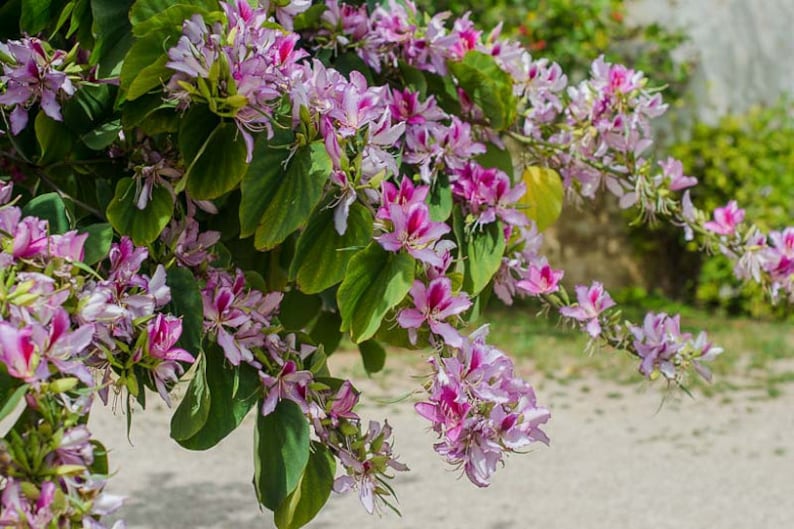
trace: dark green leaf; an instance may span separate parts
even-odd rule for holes
[[[368,340],[358,344],[364,367],[368,374],[379,373],[385,367],[386,352],[381,344],[374,340]]]
[[[274,412],[266,416],[258,415],[255,433],[255,467],[254,484],[259,502],[268,509],[275,511],[288,495],[296,489],[308,462],[310,451],[309,425],[299,406],[291,401],[282,399],[277,406]]]
[[[102,443],[93,439],[90,442],[93,448],[92,454],[94,459],[93,463],[88,467],[92,474],[105,475],[109,475],[108,455],[108,451]]]
[[[187,166],[199,155],[207,143],[209,138],[221,122],[219,117],[210,111],[209,107],[205,105],[193,105],[187,113],[183,117],[180,124],[178,141],[179,149]]]
[[[321,207],[316,210],[298,241],[290,272],[291,277],[295,279],[300,289],[306,293],[319,293],[343,280],[348,263],[358,249],[367,245],[372,238],[373,218],[368,208],[357,202],[350,206],[347,228],[344,235],[339,235],[334,226],[334,210],[330,207]]]
[[[148,20],[162,13],[175,4],[182,5],[190,5],[208,11],[218,10],[219,6],[217,0],[179,0],[175,2],[174,0],[137,0],[130,10],[129,17],[131,24],[135,27]]]
[[[171,288],[171,295],[172,313],[182,317],[182,334],[179,341],[179,345],[194,355],[198,354],[201,349],[203,328],[203,303],[197,280],[193,273],[188,268],[176,267],[168,270],[166,283]]]
[[[323,14],[327,9],[326,5],[322,3],[318,3],[313,5],[306,11],[295,16],[293,20],[293,31],[298,32],[308,29],[313,29],[319,26],[320,20]]]
[[[119,120],[115,120],[103,124],[81,136],[81,139],[86,146],[93,150],[98,151],[104,150],[109,146],[117,139],[122,128]]]
[[[486,143],[486,152],[476,157],[476,161],[482,166],[486,168],[496,168],[506,173],[512,180],[514,175],[514,169],[511,155],[509,150],[505,149],[504,150],[491,143]]]
[[[489,119],[493,128],[497,130],[504,130],[510,127],[516,119],[516,102],[513,93],[513,79],[508,73],[501,69],[495,59],[491,55],[478,51],[468,51],[461,61],[448,61],[448,67],[450,71],[457,79],[460,86],[478,107],[482,109],[487,119]]]
[[[211,395],[208,387],[205,358],[202,356],[197,359],[198,364],[193,377],[183,398],[172,417],[170,427],[170,434],[172,438],[178,441],[186,440],[196,435],[207,422],[211,406]]]
[[[210,11],[197,5],[191,5],[187,2],[181,2],[173,5],[169,5],[162,10],[140,22],[136,22],[132,28],[133,35],[140,38],[145,36],[151,32],[164,30],[177,31],[182,31],[182,26],[184,21],[189,19],[195,14],[201,15],[205,22],[209,24],[220,20],[220,12],[215,16],[210,16]],[[141,3],[136,1],[136,6]],[[215,7],[217,10],[218,6],[216,3]]]
[[[312,443],[312,448],[307,465],[296,488],[278,507],[275,512],[274,520],[278,529],[299,529],[312,520],[325,504],[332,491],[336,467],[336,461],[329,449],[318,443]]]
[[[98,74],[99,78],[106,78],[118,75],[121,64],[125,59],[125,55],[132,44],[133,40],[128,15],[132,0],[91,0],[91,10],[93,17],[93,31],[96,40],[91,57],[92,63],[99,65]]]
[[[450,76],[442,76],[427,72],[421,72],[424,76],[427,87],[427,94],[435,96],[436,100],[441,108],[448,113],[454,115],[460,115],[461,111],[460,100],[455,84]]]
[[[406,253],[395,254],[386,251],[377,242],[372,242],[366,249],[356,254],[349,263],[345,277],[337,292],[337,301],[342,319],[342,331],[349,331],[353,340],[357,343],[367,340],[375,334],[387,312],[398,304],[407,294],[413,281],[415,265],[414,260]]]
[[[427,90],[428,88],[427,81],[423,72],[412,66],[411,66],[401,60],[398,64],[400,72],[405,83],[405,86],[416,92],[418,92],[423,99],[426,97]]]
[[[505,247],[504,234],[500,223],[494,222],[468,233],[463,247],[465,258],[465,271],[463,289],[472,296],[476,295],[485,287],[500,268]]]
[[[137,245],[144,245],[155,241],[172,217],[174,206],[173,198],[168,190],[163,187],[154,187],[151,198],[143,210],[138,209],[136,205],[136,188],[135,181],[130,178],[122,178],[117,184],[114,197],[107,208],[106,214],[109,221],[117,232],[130,236]]]
[[[351,72],[356,71],[363,75],[366,80],[368,85],[374,84],[374,80],[371,69],[367,65],[354,51],[347,51],[337,57],[333,64],[334,68],[347,77],[350,78]]]
[[[214,199],[236,188],[242,179],[247,169],[245,143],[236,126],[227,122],[220,122],[206,140],[205,144],[195,157],[187,159],[189,166],[186,176],[187,180],[187,189],[193,198],[203,200]],[[180,137],[187,133],[195,135],[195,131],[187,132],[184,127],[180,127]]]
[[[205,350],[207,389],[209,393],[210,405],[206,420],[199,430],[191,438],[176,440],[182,447],[192,450],[206,450],[213,447],[238,427],[259,398],[262,386],[261,381],[255,369],[244,364],[236,368],[227,363],[221,349],[215,345]]]
[[[295,331],[303,329],[310,321],[316,317],[321,307],[321,302],[320,298],[314,295],[308,295],[296,290],[292,290],[286,293],[280,305],[279,315],[279,319],[286,329]]]
[[[5,400],[0,403],[0,422],[14,412],[20,402],[23,398],[29,386],[28,384],[23,384],[12,391],[1,395]]]
[[[88,237],[84,246],[84,255],[83,262],[88,265],[92,265],[104,259],[108,254],[113,238],[114,233],[110,224],[106,223],[100,223],[87,226],[80,229],[80,233],[87,233]]]
[[[334,312],[322,312],[314,324],[310,332],[311,338],[318,344],[323,346],[326,354],[330,355],[336,350],[341,340],[342,334],[340,330],[341,319],[338,313]]]
[[[264,140],[259,140],[255,149],[254,158],[241,184],[242,197],[240,213],[241,236],[246,237],[255,231],[255,246],[260,249],[270,249],[281,243],[289,235],[304,225],[321,198],[323,189],[332,169],[332,164],[323,144],[318,142],[297,149],[285,169],[282,163],[289,153],[272,149]]]
[[[41,32],[47,25],[51,17],[51,6],[52,0],[24,0],[21,7],[20,28],[22,31],[32,35]]]
[[[51,234],[61,234],[70,230],[70,224],[64,202],[57,193],[47,193],[34,198],[23,207],[23,214],[26,216],[34,216],[48,221],[49,225],[49,230]]]
[[[83,85],[73,96],[63,103],[62,112],[65,124],[72,130],[81,135],[93,131],[98,123],[105,123],[112,120],[114,100],[118,91],[117,87],[107,84],[98,85]]]
[[[34,123],[35,134],[40,148],[40,162],[44,165],[55,162],[63,161],[71,154],[73,142],[72,141],[72,133],[64,123],[54,120],[49,117],[41,110],[36,116]]]
[[[0,3],[0,40],[6,41],[6,40],[19,38],[20,29],[19,22],[21,15],[21,6],[22,0],[8,0],[5,2]]]
[[[125,102],[122,112],[122,125],[126,128],[140,127],[145,133],[153,135],[165,132],[176,132],[183,120],[172,103],[164,103],[160,94],[148,94],[134,100]]]
[[[453,200],[448,177],[445,173],[441,173],[434,181],[428,199],[429,210],[432,221],[443,222],[447,220],[452,212]]]
[[[168,48],[176,44],[179,36],[179,32],[171,32],[163,31],[153,33],[134,42],[126,56],[121,70],[120,81],[122,89],[126,91],[126,100],[133,100],[138,98],[155,88],[163,87],[174,73],[164,65],[168,62],[167,52]]]

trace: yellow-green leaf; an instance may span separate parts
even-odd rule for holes
[[[540,231],[544,230],[555,222],[561,214],[564,194],[562,181],[558,173],[553,169],[542,167],[527,167],[524,171],[522,177],[527,189],[521,201],[526,208],[526,213],[529,218],[535,221]]]

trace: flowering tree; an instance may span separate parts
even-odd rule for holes
[[[190,370],[186,395],[172,415],[171,437],[189,450],[209,449],[235,429],[252,408],[256,410],[254,484],[259,504],[273,511],[278,528],[299,528],[314,517],[331,493],[355,490],[369,513],[394,503],[389,478],[408,468],[394,457],[389,423],[366,421],[355,412],[359,394],[352,382],[334,377],[325,363],[345,333],[359,348],[368,371],[383,366],[384,344],[433,349],[418,411],[437,435],[436,452],[478,486],[486,486],[504,455],[548,439],[540,428],[551,418],[507,355],[487,342],[487,327],[473,328],[491,293],[510,305],[515,296],[533,296],[600,343],[636,356],[641,375],[680,384],[691,369],[708,379],[705,365],[722,351],[705,337],[681,332],[678,315],[648,314],[641,325],[625,321],[601,283],[576,287],[573,300],[559,283],[563,276],[541,254],[542,231],[561,214],[563,200],[587,200],[606,189],[645,220],[661,219],[679,226],[707,251],[718,250],[736,260],[736,276],[765,285],[774,300],[794,297],[794,228],[766,234],[749,224],[735,201],[709,214],[694,208],[686,189],[696,184],[673,159],[657,163],[643,155],[653,141],[650,121],[666,110],[661,96],[639,72],[598,59],[588,79],[570,87],[560,67],[546,60],[535,60],[519,45],[479,31],[465,18],[417,13],[410,2],[273,1],[161,0],[27,0],[7,2],[1,9],[0,166],[7,176],[0,185],[0,416],[10,424],[0,444],[0,527],[105,527],[101,517],[118,509],[121,500],[103,492],[108,475],[107,453],[86,427],[92,404],[116,392],[131,402],[145,406],[149,387],[170,405],[169,389]]]

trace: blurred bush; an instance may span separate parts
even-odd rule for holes
[[[794,123],[794,101],[787,98],[772,106],[755,108],[743,115],[723,117],[716,125],[696,124],[686,139],[677,143],[670,148],[671,155],[682,160],[687,175],[697,176],[700,183],[692,191],[694,202],[709,212],[735,198],[746,210],[747,217],[765,230],[781,229],[791,224],[794,217]],[[697,274],[697,282],[693,291],[694,300],[700,304],[721,307],[733,313],[743,313],[755,316],[784,316],[794,314],[783,307],[771,307],[763,301],[763,294],[758,287],[741,289],[733,278],[732,268],[725,257],[715,256],[703,262]]]

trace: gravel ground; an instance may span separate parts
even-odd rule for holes
[[[651,528],[783,529],[794,526],[794,447],[790,444],[794,427],[794,398],[789,395],[763,400],[746,393],[731,394],[731,399],[681,396],[680,392],[664,397],[660,385],[627,387],[596,380],[565,384],[539,381],[539,400],[552,408],[553,417],[547,429],[553,444],[509,459],[506,467],[498,471],[490,489],[478,489],[445,466],[432,450],[433,436],[422,419],[413,413],[410,400],[385,406],[372,401],[402,396],[414,368],[408,363],[390,360],[391,375],[359,384],[368,396],[361,415],[381,419],[387,415],[395,430],[397,451],[412,470],[395,478],[403,518],[387,512],[382,518],[366,515],[355,496],[334,496],[309,529],[342,529],[347,527],[416,528],[481,527],[491,529],[522,527],[610,529]],[[206,454],[186,452],[168,438],[169,412],[161,407],[135,416],[131,444],[126,440],[124,416],[96,409],[91,430],[111,448],[111,467],[118,471],[111,481],[110,491],[130,496],[122,514],[131,529],[260,529],[272,526],[271,518],[258,510],[252,487],[252,414],[236,432]],[[351,355],[334,356],[336,362],[349,367],[354,359]]]

